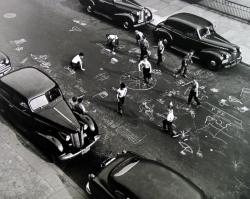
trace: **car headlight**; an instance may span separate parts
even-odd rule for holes
[[[223,54],[224,59],[229,59],[231,55],[228,53],[224,53],[226,54]]]
[[[9,59],[5,59],[5,64],[9,64],[10,63]]]
[[[63,139],[68,142],[71,138],[70,135],[67,134],[63,132],[59,132],[60,137]]]
[[[87,130],[88,126],[87,124],[84,124],[83,127],[84,130]]]

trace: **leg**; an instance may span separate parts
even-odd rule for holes
[[[197,105],[201,105],[200,104],[198,97],[197,98],[195,93],[194,98],[195,102],[196,100]]]
[[[169,122],[167,122],[168,130],[169,133],[172,137],[173,135],[172,122],[167,121]]]
[[[188,99],[188,104],[191,104],[192,99],[194,95],[195,94],[191,91],[190,91]]]
[[[167,122],[167,120],[165,118],[162,123],[163,123],[163,130],[166,130]]]
[[[186,77],[187,70],[187,66],[185,66],[183,72],[183,76]]]

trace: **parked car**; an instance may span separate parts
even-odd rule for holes
[[[127,30],[131,29],[131,28],[140,26],[144,25],[148,23],[152,20],[152,13],[149,9],[142,6],[140,4],[133,0],[81,0],[81,3],[85,5],[86,6],[86,10],[89,14],[93,12],[101,15],[122,25],[123,28]]]
[[[102,164],[103,168],[99,175],[89,174],[89,180],[86,185],[86,190],[89,195],[96,199],[195,199],[202,199],[206,198],[204,192],[189,180],[172,169],[156,161],[150,160],[132,152],[125,152],[121,154],[118,154],[115,158],[109,159]]]
[[[195,54],[194,55],[197,59],[201,60],[210,70],[217,70],[221,68],[228,68],[233,66],[237,64],[242,60],[240,48],[236,45],[231,43],[227,40],[218,34],[215,31],[212,23],[205,19],[201,17],[188,13],[179,13],[173,15],[169,17],[164,21],[158,24],[154,30],[154,34],[157,38],[161,38],[166,39],[169,46],[183,52],[191,51],[193,50]]]
[[[6,116],[17,127],[23,131],[32,134],[30,135],[43,143],[45,143],[46,149],[52,151],[53,157],[55,157],[59,160],[67,160],[86,153],[90,150],[91,146],[96,143],[100,136],[98,133],[98,128],[95,122],[89,114],[80,114],[72,111],[66,102],[60,89],[57,83],[43,72],[33,67],[25,67],[9,73],[6,75],[0,78],[0,110],[3,116]]]
[[[11,65],[9,57],[7,55],[0,51],[0,77],[3,76],[3,75],[8,73],[11,69]]]

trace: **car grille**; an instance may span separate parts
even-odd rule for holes
[[[11,69],[10,65],[0,64],[0,76],[4,75],[5,74]]]
[[[80,131],[80,132],[73,134],[71,134],[72,143],[74,147],[79,148],[81,148],[84,144],[84,138],[83,131]]]
[[[145,21],[145,11],[143,10],[139,12],[139,16],[138,23],[141,23]]]

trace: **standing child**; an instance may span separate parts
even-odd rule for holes
[[[125,99],[126,93],[127,95],[127,90],[126,86],[123,82],[120,84],[120,88],[116,90],[117,89],[115,89],[117,94],[116,94],[118,105],[118,113],[121,115],[123,115],[123,106]]]

